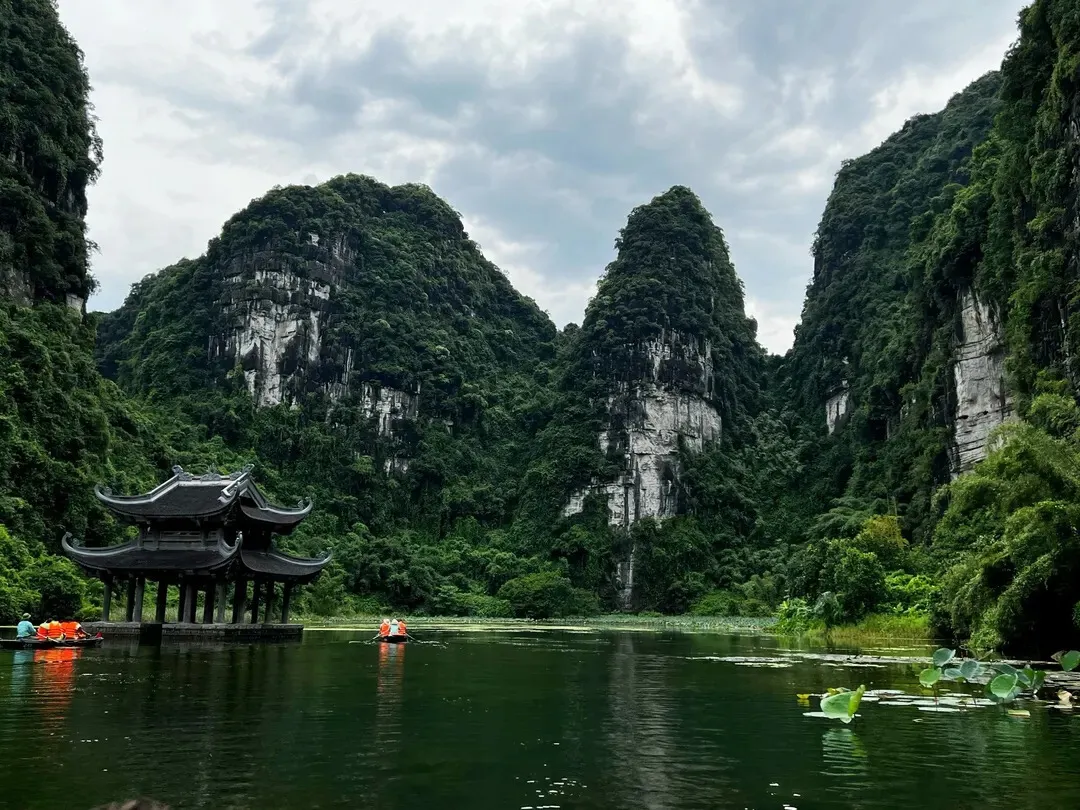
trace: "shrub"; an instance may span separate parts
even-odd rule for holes
[[[571,616],[594,615],[599,612],[599,603],[595,595],[582,589],[574,588],[568,579],[556,572],[549,571],[527,575],[510,580],[499,589],[498,598],[508,603],[513,616],[520,618],[542,619]]]
[[[804,631],[810,628],[813,623],[814,616],[809,604],[803,598],[793,598],[783,601],[780,605],[777,612],[777,622],[775,627],[779,632],[792,633]]]

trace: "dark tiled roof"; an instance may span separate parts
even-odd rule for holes
[[[204,518],[223,515],[233,508],[241,499],[240,510],[244,518],[283,531],[291,530],[311,511],[311,503],[294,509],[287,509],[270,504],[251,479],[249,468],[227,476],[212,474],[197,477],[175,466],[173,476],[148,493],[134,496],[120,496],[101,486],[95,487],[95,493],[100,501],[115,512],[131,518],[149,520],[164,520],[180,518]]]
[[[310,559],[293,557],[272,549],[267,551],[251,551],[242,549],[240,555],[241,563],[250,575],[297,581],[309,581],[315,578],[329,562],[331,558],[330,553],[324,559]]]
[[[288,533],[303,521],[310,512],[312,507],[311,502],[299,509],[287,511],[271,507],[261,508],[256,504],[242,501],[240,507],[242,514],[250,521],[266,525],[279,533]]]
[[[62,542],[65,553],[84,569],[95,571],[114,571],[121,572],[144,571],[206,572],[218,570],[230,564],[237,555],[239,547],[216,546],[204,549],[163,549],[143,548],[130,544],[101,548],[88,548],[72,545],[66,535]]]

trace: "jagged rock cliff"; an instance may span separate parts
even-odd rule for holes
[[[522,425],[503,400],[531,387],[554,353],[555,328],[534,302],[519,295],[467,236],[455,211],[422,186],[388,187],[369,178],[349,174],[319,186],[275,189],[231,218],[200,259],[181,262],[137,284],[122,309],[101,317],[97,350],[100,368],[134,393],[150,392],[175,398],[235,443],[261,446],[266,457],[307,470],[310,477],[352,481],[357,493],[341,500],[353,520],[374,521],[373,513],[411,512],[433,522],[437,532],[474,506],[486,521],[505,519],[506,500],[488,497],[489,478],[515,453]],[[228,415],[244,413],[235,397],[244,397],[257,408],[245,425]],[[311,447],[320,447],[319,469],[311,471]],[[387,473],[404,480],[392,488],[378,477]],[[482,492],[489,502],[477,506],[473,493]],[[288,441],[267,442],[268,435],[285,435]],[[479,469],[473,457],[486,458],[486,469]],[[262,417],[261,411],[293,414]],[[304,430],[304,450],[295,445]],[[293,426],[282,434],[284,418]],[[489,420],[502,432],[487,430]]]
[[[987,136],[999,105],[1000,75],[992,72],[956,95],[940,113],[916,116],[878,148],[841,166],[816,235],[814,272],[793,346],[781,369],[781,407],[794,406],[817,428],[819,438],[806,452],[805,494],[813,509],[824,510],[835,499],[846,495],[869,503],[898,503],[907,508],[908,528],[916,533],[929,530],[931,491],[984,455],[987,436],[1009,411],[1003,393],[1001,331],[984,306],[958,290],[971,284],[937,268],[936,256],[950,231],[934,227],[937,218],[970,181],[973,150]]]
[[[636,380],[615,382],[615,392],[608,396],[606,411],[606,427],[598,436],[598,447],[605,455],[619,459],[622,471],[617,480],[593,483],[572,495],[562,514],[568,516],[581,511],[585,496],[590,492],[602,493],[607,499],[611,525],[627,531],[642,518],[664,519],[678,514],[678,454],[682,451],[701,452],[705,446],[721,438],[722,417],[710,399],[714,385],[712,351],[708,341],[699,342],[680,334],[662,334],[631,349],[644,373]]]
[[[647,518],[663,521],[680,513],[682,457],[722,442],[724,431],[756,406],[763,353],[755,339],[755,324],[745,316],[741,284],[732,266],[722,234],[696,196],[684,187],[675,187],[632,212],[618,242],[618,258],[605,270],[573,350],[566,383],[569,398],[586,397],[597,421],[592,440],[602,462],[562,498],[561,515],[567,519],[584,512],[589,495],[602,501],[610,527],[633,538],[633,526]],[[631,539],[615,557],[617,603],[624,608],[634,605],[636,542]],[[591,380],[584,391],[579,387],[582,379]]]
[[[59,22],[55,6],[48,3],[0,0],[0,167],[0,296],[25,306],[38,299],[66,303],[80,312],[94,282],[89,275],[85,234],[86,188],[96,179],[102,155],[88,101],[89,81],[79,48]]]
[[[953,364],[953,381],[956,406],[952,421],[955,451],[950,470],[954,477],[968,471],[987,454],[990,434],[1012,416],[1012,399],[1007,390],[1004,365],[1005,349],[999,318],[995,317],[989,305],[979,299],[974,291],[968,288],[960,291],[958,306],[961,324],[961,336]]]

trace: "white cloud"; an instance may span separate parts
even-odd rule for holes
[[[546,249],[543,243],[516,242],[503,235],[491,223],[463,216],[463,223],[472,240],[479,244],[485,256],[499,267],[519,292],[534,299],[560,329],[571,321],[580,325],[585,307],[597,290],[597,279],[583,272],[579,281],[557,281],[546,277],[534,269],[537,257]]]
[[[779,16],[740,0],[470,0],[387,3],[275,0],[60,0],[61,17],[85,52],[107,156],[101,180],[90,194],[89,235],[102,246],[93,268],[102,288],[90,305],[113,309],[137,279],[184,256],[198,256],[228,217],[271,187],[357,171],[389,183],[426,182],[466,217],[469,230],[520,291],[535,298],[559,325],[579,321],[630,209],[678,182],[697,190],[738,251],[737,267],[747,286],[747,306],[759,320],[762,342],[776,352],[788,347],[812,265],[807,248],[840,161],[871,149],[913,113],[933,111],[978,75],[996,66],[1013,34],[1013,15],[1021,0],[966,0],[946,7],[935,0],[912,0],[903,11],[846,0],[847,13],[833,16],[816,4],[789,4]],[[843,25],[851,25],[825,47],[811,34]],[[979,30],[968,32],[960,15],[979,13]],[[945,19],[959,34],[932,37]],[[360,63],[370,48],[382,48],[375,63]]]

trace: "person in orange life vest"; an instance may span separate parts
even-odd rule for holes
[[[379,628],[379,634],[382,638],[390,635],[390,623],[388,619],[384,618]]]
[[[69,639],[74,639],[85,638],[87,634],[83,631],[79,622],[75,621],[62,622],[61,625],[64,636]]]
[[[60,640],[63,636],[63,628],[60,622],[54,619],[50,619],[48,623],[48,637],[52,640]]]
[[[37,627],[37,635],[39,639],[44,639],[48,637],[49,625],[49,621],[44,621]]]
[[[401,619],[397,620],[398,626],[398,634],[402,636],[407,636],[407,629],[405,621]]]

